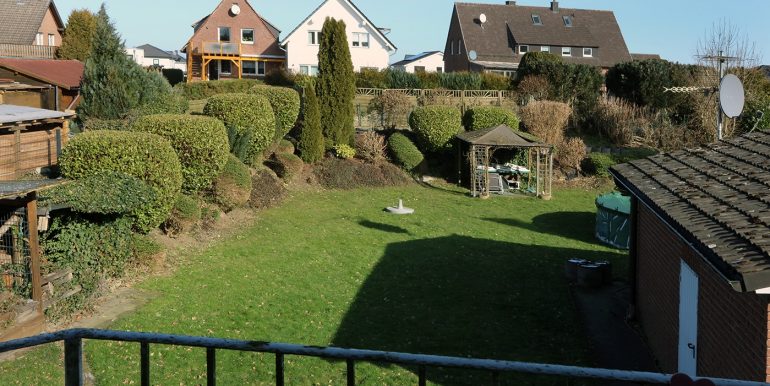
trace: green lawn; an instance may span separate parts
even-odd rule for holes
[[[297,194],[278,208],[261,213],[256,223],[202,253],[189,256],[173,276],[148,279],[141,288],[160,295],[140,310],[111,327],[120,329],[410,352],[568,364],[590,365],[587,343],[562,273],[565,260],[575,257],[612,260],[619,276],[626,268],[626,255],[597,244],[593,239],[594,198],[598,192],[577,189],[557,190],[552,201],[515,197],[497,197],[483,202],[450,190],[414,186],[399,188]],[[86,347],[88,364],[99,384],[138,383],[139,346],[89,341]],[[153,384],[205,384],[205,351],[155,346],[151,348]],[[272,384],[274,358],[269,355],[223,352],[218,355],[219,384]],[[288,384],[344,384],[344,363],[314,359],[289,357],[286,372]],[[0,364],[0,383],[37,383],[25,377],[60,377],[61,371],[52,365],[61,359],[54,353],[39,350],[18,361]],[[361,365],[357,373],[361,384],[416,384],[415,369],[380,365]],[[481,384],[489,382],[488,374],[429,370],[430,381],[439,384]],[[418,213],[405,217],[392,216],[381,211],[400,197]],[[505,384],[565,384],[564,380],[506,377]],[[37,364],[35,371],[29,373],[30,362]]]

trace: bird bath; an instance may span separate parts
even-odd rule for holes
[[[405,207],[403,205],[403,200],[399,198],[399,202],[398,206],[394,207],[388,207],[387,206],[386,211],[393,214],[403,215],[412,214],[416,211],[414,209]]]

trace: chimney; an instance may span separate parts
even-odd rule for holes
[[[551,8],[552,12],[557,13],[559,13],[559,4],[557,0],[552,0],[551,4]]]
[[[507,0],[505,3],[506,5],[511,6],[516,6],[516,1],[514,0]]]

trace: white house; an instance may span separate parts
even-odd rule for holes
[[[406,55],[404,60],[391,64],[391,68],[411,73],[420,72],[444,72],[444,54],[440,51],[432,51],[428,52],[424,52],[416,55]]]
[[[352,61],[355,71],[359,71],[364,68],[384,69],[388,67],[390,56],[396,53],[397,47],[387,38],[386,34],[389,30],[376,27],[365,14],[349,0],[326,0],[301,23],[281,42],[281,46],[287,53],[287,67],[290,72],[315,75],[318,69],[318,55],[321,30],[325,21],[329,17],[345,22]]]
[[[147,44],[134,48],[127,48],[126,51],[127,55],[137,63],[144,67],[157,66],[166,69],[179,69],[186,73],[187,70],[186,59],[178,54],[178,53],[165,51],[149,44]]]

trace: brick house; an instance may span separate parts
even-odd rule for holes
[[[611,171],[618,186],[632,194],[631,280],[633,284],[636,315],[647,337],[648,343],[662,370],[669,373],[682,372],[698,376],[770,381],[769,329],[770,279],[770,132],[756,132],[700,148],[659,155],[613,167]]]
[[[53,1],[49,0],[28,0],[24,1],[8,0],[0,0],[0,14],[3,20],[0,24],[0,57],[35,58],[55,58],[56,49],[61,45],[65,25]]]
[[[614,13],[609,11],[560,8],[558,1],[551,1],[550,7],[521,6],[510,0],[502,4],[455,3],[444,53],[446,72],[468,71],[479,72],[495,72],[513,77],[524,54],[531,52],[547,52],[561,57],[565,62],[592,65],[606,70],[618,63],[632,60]]]
[[[188,81],[203,80],[253,78],[264,77],[267,73],[285,66],[286,58],[285,52],[280,48],[278,40],[280,32],[277,28],[260,16],[247,0],[222,0],[212,13],[193,24],[194,33],[182,50],[188,56],[187,65]]]

